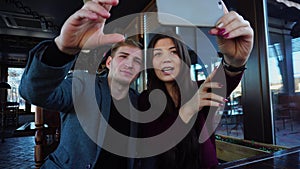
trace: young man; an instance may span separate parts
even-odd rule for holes
[[[109,133],[108,128],[111,126],[119,132],[125,135],[132,136],[136,130],[130,121],[121,116],[119,110],[116,106],[119,102],[129,102],[125,99],[129,97],[132,104],[136,105],[137,97],[137,93],[133,90],[129,88],[130,83],[134,81],[140,72],[143,63],[142,48],[139,44],[131,40],[124,40],[124,36],[117,34],[104,35],[103,30],[106,19],[110,16],[109,11],[112,5],[117,5],[118,0],[106,0],[96,1],[89,1],[79,10],[69,17],[63,26],[60,35],[53,41],[44,41],[32,50],[24,73],[21,82],[19,90],[22,97],[31,103],[44,108],[61,112],[61,137],[59,146],[53,153],[48,156],[42,168],[112,168],[133,168],[133,159],[120,156],[109,152],[109,146],[112,141],[117,142],[120,140],[109,140]],[[116,43],[111,50],[111,54],[106,61],[106,66],[109,70],[107,76],[96,76],[80,71],[76,72],[70,76],[67,75],[69,71],[74,65],[77,55],[83,47],[91,48],[110,43]],[[129,152],[132,145],[126,144]]]

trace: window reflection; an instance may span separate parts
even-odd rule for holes
[[[12,85],[11,86],[11,89],[8,89],[7,100],[9,102],[19,102],[20,109],[25,109],[25,103],[24,99],[22,99],[19,95],[19,94],[18,90],[22,74],[23,74],[24,70],[23,68],[8,68],[8,84]]]
[[[18,90],[22,75],[24,71],[24,68],[17,68],[9,67],[8,70],[8,84],[12,85],[11,86],[11,89],[8,89],[7,97],[7,101],[10,102],[15,102],[19,103],[19,109],[26,111],[25,110],[25,100],[19,95],[19,91]],[[33,105],[31,105],[31,112],[35,112],[35,106]]]
[[[279,145],[290,147],[294,147],[300,145],[300,138],[299,131],[300,127],[299,123],[300,103],[300,66],[299,68],[300,60],[300,38],[296,38],[292,39],[290,36],[284,35],[279,35],[278,33],[274,33],[270,32],[270,43],[268,47],[268,57],[269,79],[272,103],[274,121],[275,143]]]
[[[292,39],[292,48],[293,54],[292,52],[293,62],[294,77],[295,83],[295,92],[300,92],[300,65],[299,67],[300,63],[300,38],[294,38],[296,39]]]
[[[269,74],[270,86],[270,90],[274,93],[278,93],[281,89],[283,87],[282,82],[282,78],[280,70],[280,60],[278,56],[278,52],[276,52],[275,45],[269,45],[269,58],[268,62],[269,67],[269,71],[273,73],[271,73]],[[278,46],[277,44],[276,46]]]
[[[222,117],[219,125],[216,131],[216,134],[218,134],[244,139],[244,135],[243,128],[244,130],[243,123],[243,116],[242,97],[242,90],[241,81],[238,86],[236,88],[231,94],[228,99],[228,101],[225,106],[223,111],[222,112]]]

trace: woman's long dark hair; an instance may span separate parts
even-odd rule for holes
[[[161,117],[165,117],[177,113],[177,117],[179,108],[189,100],[195,93],[198,87],[196,82],[192,82],[190,72],[191,61],[187,47],[180,38],[179,36],[171,32],[166,32],[168,33],[156,34],[154,35],[149,43],[148,47],[147,60],[147,64],[148,68],[153,68],[152,59],[153,61],[153,50],[156,43],[161,39],[168,38],[172,40],[175,45],[178,54],[181,60],[181,67],[179,75],[175,79],[173,85],[173,89],[179,98],[178,107],[176,107],[171,97],[166,88],[165,83],[158,78],[155,73],[154,69],[147,69],[147,86],[149,91],[156,89],[162,90],[166,95],[167,99],[167,103],[165,111]],[[200,146],[199,146],[197,133],[193,128],[187,135],[177,146],[166,152],[160,155],[157,160],[158,164],[158,168],[189,169],[196,169],[200,168]]]
[[[158,78],[155,73],[154,69],[151,69],[153,66],[152,59],[153,61],[153,51],[154,47],[158,40],[168,38],[172,40],[175,45],[177,52],[179,56],[182,61],[179,75],[174,79],[177,80],[173,82],[173,86],[180,99],[178,106],[182,105],[188,101],[195,93],[197,88],[197,83],[192,81],[191,79],[190,72],[191,61],[187,46],[183,42],[178,35],[172,32],[169,32],[161,34],[156,34],[154,35],[149,43],[148,47],[147,58],[147,65],[149,69],[147,69],[147,77],[148,82],[147,83],[148,90],[159,89],[163,90],[165,93],[169,93],[166,90],[165,83]]]

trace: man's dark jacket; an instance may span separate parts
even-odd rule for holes
[[[107,79],[108,78],[92,75],[84,71],[76,71],[71,75],[67,75],[77,59],[75,56],[65,64],[58,66],[50,66],[43,62],[43,57],[53,58],[66,57],[71,57],[65,55],[58,50],[53,41],[44,41],[37,46],[31,51],[25,71],[22,77],[19,89],[20,94],[24,99],[33,104],[44,108],[61,112],[61,134],[59,146],[53,153],[48,156],[42,167],[48,169],[56,168],[77,169],[94,168],[101,152],[104,137],[107,127],[106,121],[109,117],[111,105],[111,97]],[[136,106],[138,94],[134,90],[130,89],[129,96],[133,105]],[[123,168],[132,168],[134,163],[133,159],[128,158],[128,166]],[[135,135],[136,128],[131,126],[131,135]],[[129,152],[135,150],[131,144]],[[55,56],[45,56],[50,54]],[[100,116],[101,112],[103,117]],[[97,142],[99,146],[94,142]]]

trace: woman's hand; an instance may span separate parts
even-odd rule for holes
[[[229,12],[223,3],[225,15],[221,17],[217,24],[216,28],[211,29],[209,33],[217,36],[217,41],[220,52],[224,54],[224,58],[226,62],[230,65],[235,67],[239,67],[245,64],[249,57],[253,47],[253,30],[250,25],[250,23],[237,13],[233,11]]]
[[[105,44],[113,43],[118,42],[124,40],[124,36],[120,34],[110,34],[104,35],[103,31],[106,19],[110,17],[110,13],[109,12],[112,6],[118,5],[118,0],[92,0],[94,1],[89,1],[85,3],[83,7],[68,18],[62,27],[61,32],[59,36],[55,38],[55,42],[60,50],[65,53],[72,55],[77,53],[83,48],[93,48]]]
[[[213,78],[217,70],[217,69],[210,74],[206,80],[202,83],[200,87],[192,98],[180,108],[179,113],[179,115],[185,123],[188,123],[191,118],[201,110],[204,106],[223,107],[224,103],[228,101],[227,99],[219,95],[209,92],[209,90],[215,88],[215,89],[224,87],[222,86],[224,85],[217,82],[212,82],[212,78]]]

